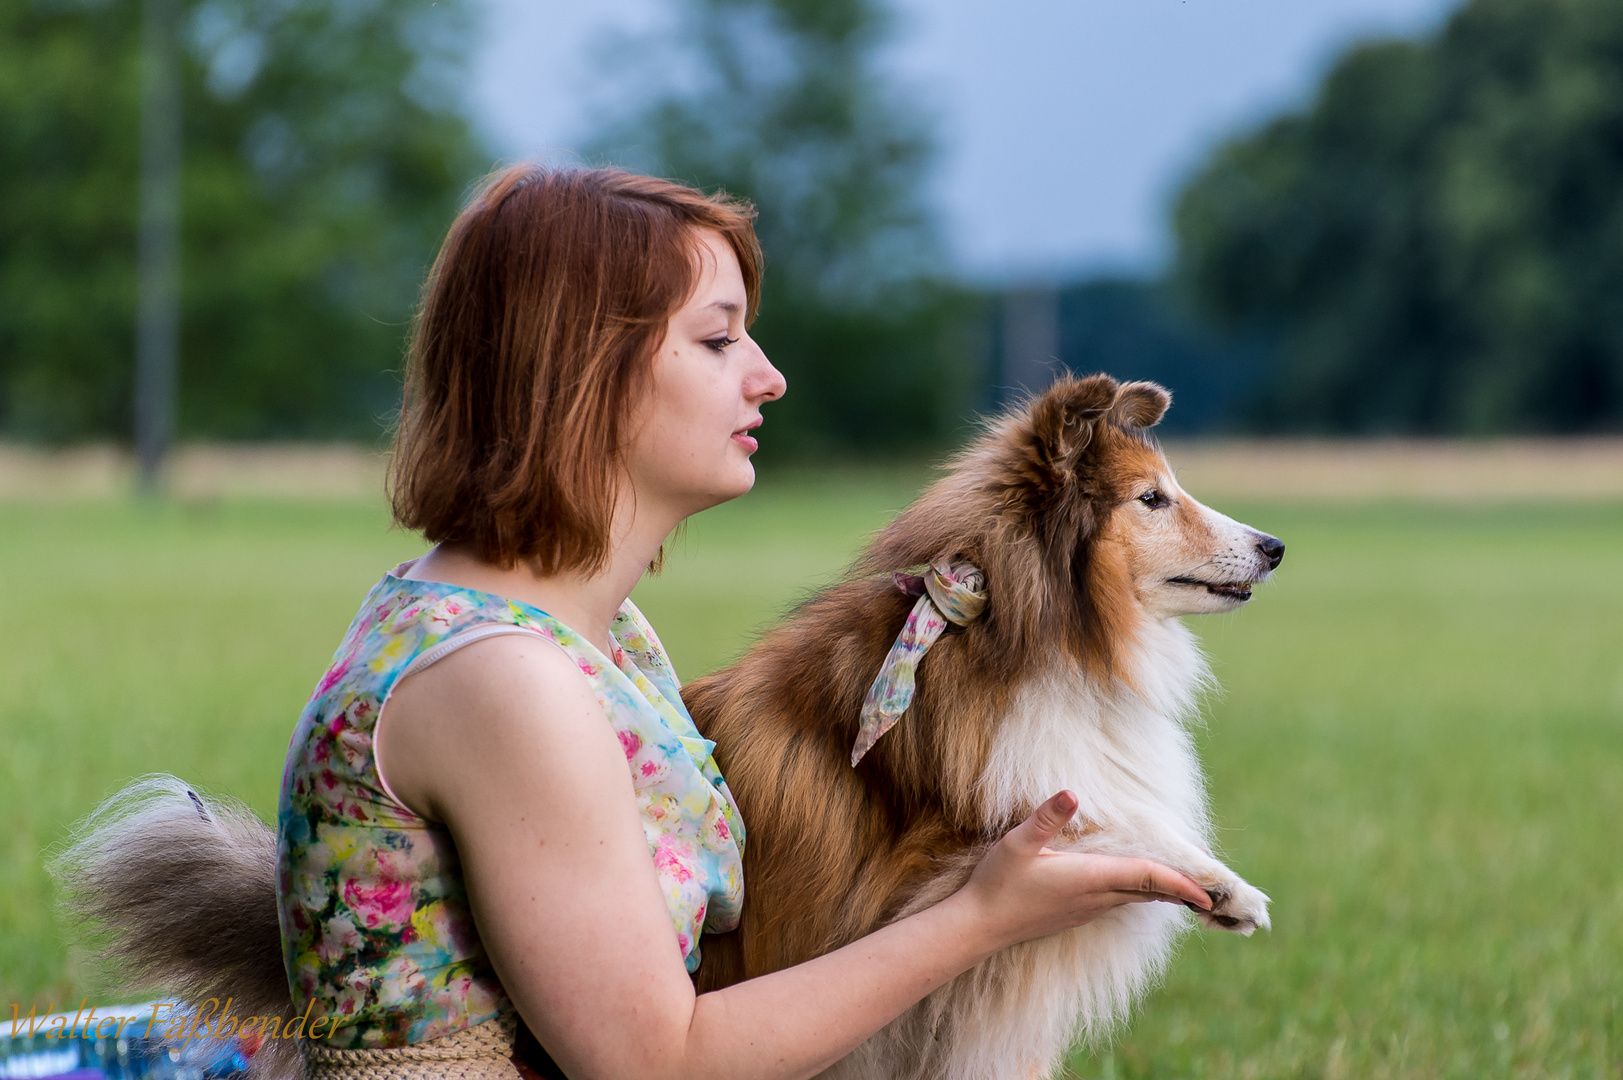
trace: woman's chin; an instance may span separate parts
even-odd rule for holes
[[[730,478],[731,482],[727,489],[729,493],[725,498],[732,499],[747,493],[753,488],[756,478],[753,463],[746,459]]]
[[[755,481],[755,473],[752,464],[746,460],[738,467],[729,468],[724,475],[714,478],[711,483],[704,485],[703,494],[698,497],[697,501],[703,503],[692,512],[698,512],[731,500],[747,493],[753,488]]]

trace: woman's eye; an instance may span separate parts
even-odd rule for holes
[[[1158,509],[1169,505],[1169,501],[1160,491],[1152,489],[1139,497],[1139,501],[1150,509]]]
[[[715,351],[719,352],[731,345],[736,343],[740,339],[723,336],[718,338],[706,339],[703,343]]]

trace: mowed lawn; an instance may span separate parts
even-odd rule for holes
[[[1192,936],[1115,1046],[1078,1054],[1071,1066],[1080,1077],[1616,1077],[1623,1074],[1623,505],[1554,506],[1224,505],[1222,509],[1284,538],[1290,550],[1277,580],[1239,614],[1197,622],[1222,684],[1201,737],[1225,854],[1238,871],[1275,897],[1272,933]],[[158,769],[242,798],[269,819],[291,724],[364,593],[388,566],[421,550],[373,505],[228,501],[172,507],[0,502],[0,1003],[76,1003],[87,978],[73,966],[52,913],[41,851],[126,778]],[[793,602],[838,572],[862,538],[910,498],[924,473],[847,472],[818,478],[769,476],[756,494],[700,517],[671,547],[666,571],[636,594],[687,676],[720,666]]]

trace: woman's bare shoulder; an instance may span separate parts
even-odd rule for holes
[[[597,745],[610,749],[618,744],[587,678],[571,655],[542,634],[499,635],[475,641],[400,681],[388,699],[375,736],[379,769],[396,798],[421,817],[444,823],[452,789],[484,779],[495,784],[516,773],[536,781]]]

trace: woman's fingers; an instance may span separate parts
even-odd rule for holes
[[[1010,855],[1027,858],[1054,858],[1083,860],[1075,865],[1081,872],[1085,890],[1112,906],[1131,902],[1168,901],[1183,904],[1203,911],[1210,910],[1212,902],[1205,890],[1183,874],[1150,859],[1092,854],[1062,855],[1045,850],[1077,812],[1079,801],[1073,792],[1063,789],[1037,808],[1028,818],[1006,834],[999,845]]]
[[[964,892],[1008,943],[1027,940],[1085,924],[1122,904],[1156,901],[1178,903],[1203,912],[1212,910],[1213,901],[1199,885],[1183,874],[1152,859],[1046,849],[1078,812],[1079,800],[1072,791],[1060,791],[992,846],[965,884]]]
[[[1026,820],[1006,834],[1003,841],[1016,853],[1029,856],[1037,855],[1063,828],[1075,814],[1079,804],[1075,794],[1068,790],[1062,790],[1036,809]]]
[[[1094,855],[1088,858],[1101,861],[1108,860],[1108,865],[1099,868],[1103,887],[1132,901],[1169,900],[1190,904],[1202,910],[1209,910],[1213,904],[1209,895],[1188,877],[1162,864],[1147,859]]]

